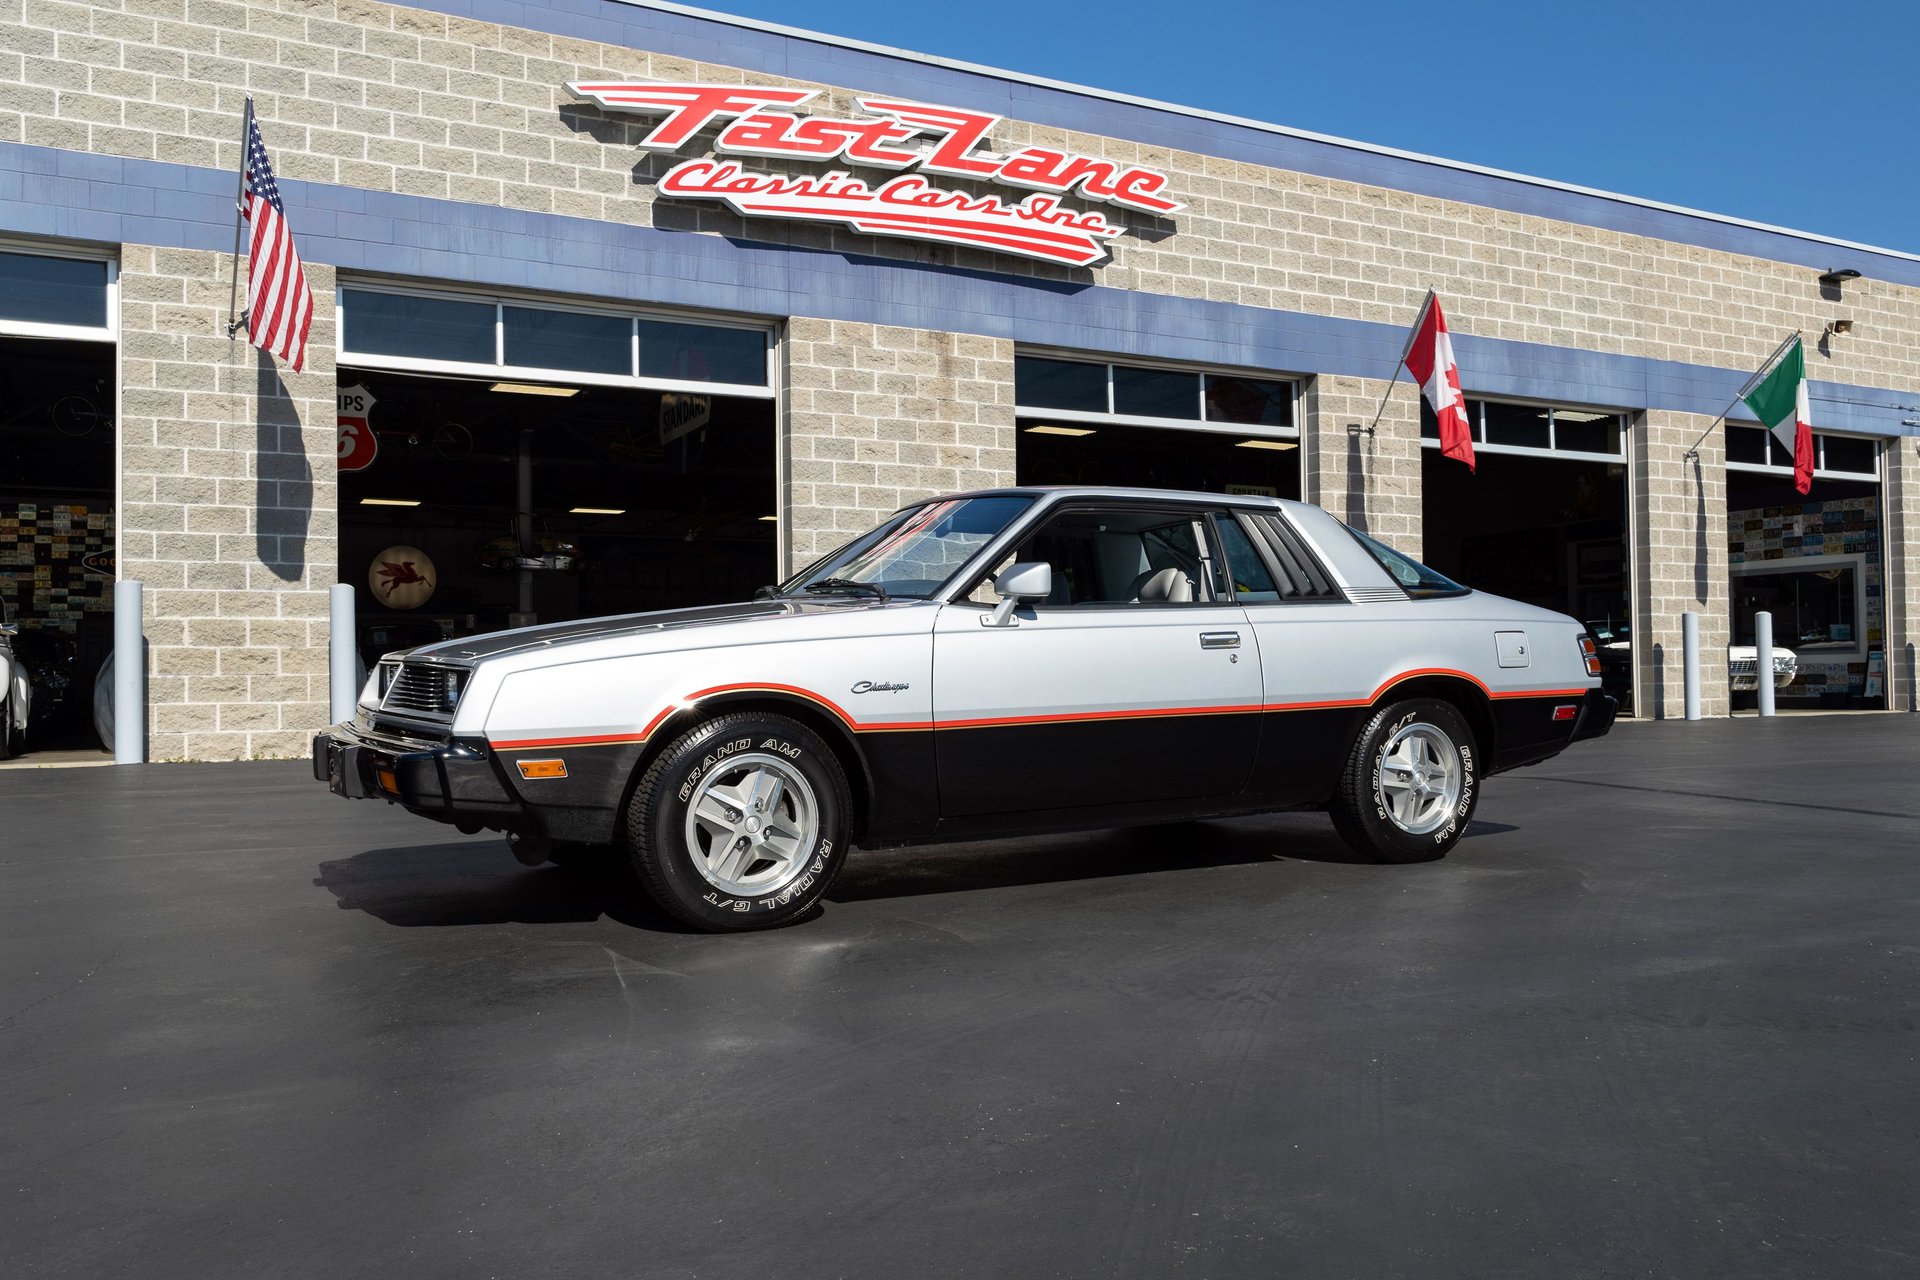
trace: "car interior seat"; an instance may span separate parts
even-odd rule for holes
[[[1130,602],[1148,603],[1159,602],[1184,603],[1195,600],[1194,584],[1191,579],[1175,566],[1155,571],[1149,571],[1136,578],[1130,589]]]

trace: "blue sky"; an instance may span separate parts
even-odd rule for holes
[[[707,8],[1647,198],[1910,252],[1920,252],[1920,2],[1861,0],[1842,6],[1708,0],[1420,4],[1389,0],[1304,5],[1114,0],[1098,5],[979,0],[944,5],[904,0],[813,0],[804,6],[767,0],[708,0]]]

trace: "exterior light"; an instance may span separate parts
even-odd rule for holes
[[[363,497],[360,501],[360,505],[375,506],[406,507],[416,507],[421,505],[421,500]]]
[[[1862,275],[1860,271],[1850,268],[1836,268],[1827,271],[1819,276],[1819,282],[1826,285],[1837,287],[1849,280],[1856,279]]]
[[[571,397],[579,393],[580,388],[515,382],[495,382],[489,387],[493,392],[562,397]]]
[[[1090,428],[1080,428],[1051,425],[1036,425],[1025,428],[1026,433],[1070,437],[1082,437],[1095,434],[1095,430]]]
[[[1277,440],[1261,440],[1252,439],[1236,442],[1235,447],[1276,451],[1291,451],[1298,447],[1297,442]]]
[[[1826,335],[1832,336],[1852,334],[1854,322],[1850,319],[1836,319],[1828,323],[1826,327]]]

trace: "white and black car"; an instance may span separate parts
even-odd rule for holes
[[[839,873],[851,848],[1318,807],[1359,851],[1387,862],[1439,857],[1463,835],[1487,776],[1544,759],[1611,728],[1617,703],[1600,690],[1594,643],[1576,619],[1463,588],[1304,503],[1139,489],[1016,488],[942,497],[912,506],[751,602],[550,625],[440,643],[383,658],[361,695],[355,718],[315,738],[314,774],[342,796],[384,798],[465,831],[503,830],[526,863],[617,847],[666,911],[703,928],[734,931],[786,924],[813,908]]]
[[[5,599],[0,597],[0,760],[6,759],[22,748],[28,728],[32,706],[32,688],[26,665],[15,651],[13,642],[18,632]]]

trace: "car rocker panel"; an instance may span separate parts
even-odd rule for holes
[[[1388,561],[1318,508],[1274,500],[1123,490],[1008,490],[923,503],[823,562],[872,566],[946,530],[955,544],[905,599],[863,581],[806,571],[771,600],[522,629],[389,655],[369,678],[354,719],[315,738],[314,774],[343,796],[383,798],[436,821],[511,832],[528,862],[558,844],[629,845],[644,882],[678,916],[709,928],[765,927],[816,900],[852,841],[872,847],[950,837],[1329,804],[1343,833],[1392,861],[1456,841],[1476,800],[1478,780],[1607,732],[1614,713],[1576,620],[1455,586],[1416,599],[1424,567]],[[1087,503],[1115,518],[1075,526],[1098,543],[1097,558],[1006,569],[1012,553]],[[1138,569],[1139,596],[1077,600],[1093,576]],[[1227,581],[1293,572],[1314,590],[1255,592]],[[1176,599],[1147,601],[1147,582],[1184,582]],[[992,603],[990,568],[1019,595]]]

